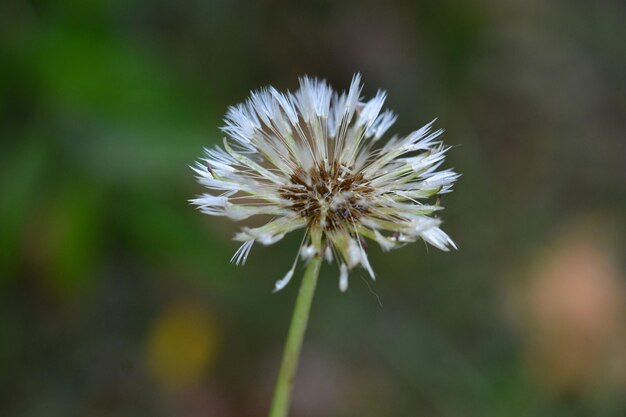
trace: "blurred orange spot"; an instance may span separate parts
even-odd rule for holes
[[[148,368],[157,380],[164,385],[179,387],[196,383],[204,376],[215,359],[218,338],[215,320],[209,311],[196,303],[188,301],[183,301],[170,306],[159,316],[154,324],[149,337],[147,353]]]
[[[531,372],[545,388],[558,392],[577,391],[598,384],[605,388],[623,382],[626,377],[624,366],[626,359],[626,334],[623,326],[626,300],[623,275],[615,255],[616,251],[604,228],[596,223],[576,226],[546,249],[532,270],[528,281],[521,290],[519,302],[525,314],[524,326],[527,334],[526,353],[527,364]]]

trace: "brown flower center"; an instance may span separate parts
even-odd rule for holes
[[[281,196],[291,202],[291,208],[303,217],[308,219],[308,227],[319,226],[326,230],[330,231],[350,225],[369,212],[367,201],[367,196],[371,194],[373,189],[364,178],[362,173],[352,174],[348,168],[335,162],[330,168],[315,166],[308,173],[301,169],[293,173],[290,178],[292,184],[281,188]]]

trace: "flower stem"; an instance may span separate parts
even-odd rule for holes
[[[322,261],[321,256],[314,256],[310,261],[303,277],[297,298],[287,338],[269,415],[269,417],[287,417],[290,403],[290,399],[303,340],[307,325],[311,305]]]

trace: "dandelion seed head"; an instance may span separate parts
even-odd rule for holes
[[[325,257],[329,263],[335,258],[339,266],[340,290],[347,290],[349,270],[361,265],[374,279],[374,273],[367,256],[366,237],[376,242],[387,251],[421,239],[442,250],[457,248],[448,235],[440,229],[441,221],[433,214],[443,208],[438,204],[428,204],[427,200],[449,191],[459,175],[451,170],[439,170],[448,149],[438,140],[443,130],[432,130],[433,122],[403,137],[395,136],[382,145],[378,144],[397,119],[394,113],[383,108],[387,93],[380,91],[369,101],[362,101],[360,75],[356,74],[347,92],[336,92],[325,81],[307,77],[300,78],[300,88],[295,92],[282,93],[271,87],[252,92],[250,98],[243,103],[229,108],[225,117],[223,146],[205,150],[205,155],[192,168],[199,182],[210,191],[190,201],[204,213],[240,221],[256,215],[270,217],[266,224],[257,228],[243,227],[234,239],[243,243],[231,260],[237,264],[245,263],[254,242],[271,246],[290,232],[305,228],[305,234],[292,268],[274,285],[277,292],[290,282],[299,256],[306,261],[316,256]]]

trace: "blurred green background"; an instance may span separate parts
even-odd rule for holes
[[[109,416],[265,416],[298,284],[272,295],[273,283],[288,269],[300,236],[292,236],[269,248],[255,246],[244,268],[228,264],[237,245],[229,239],[242,224],[199,214],[186,201],[202,191],[188,166],[208,147],[222,140],[218,129],[227,106],[242,101],[251,89],[271,84],[280,89],[296,88],[299,74],[327,78],[335,88],[346,89],[354,72],[363,72],[366,97],[381,87],[389,92],[388,106],[400,115],[393,132],[405,134],[437,117],[451,150],[447,164],[463,174],[453,193],[445,196],[444,229],[456,240],[461,250],[446,254],[418,243],[384,255],[370,244],[371,261],[379,280],[371,283],[362,272],[353,273],[348,293],[338,292],[336,266],[323,268],[295,391],[293,416],[461,416],[626,416],[626,249],[626,4],[621,1],[353,1],[296,2],[283,0],[237,1],[4,0],[0,6],[0,415],[4,417]]]

